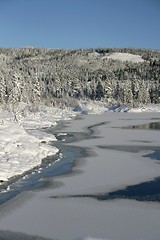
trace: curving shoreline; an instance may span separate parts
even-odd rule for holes
[[[92,133],[84,133],[72,134],[74,133],[64,135],[59,133],[63,127],[64,122],[60,121],[56,128],[49,128],[43,129],[43,131],[56,136],[57,141],[49,144],[51,147],[56,148],[55,147],[59,150],[57,154],[43,159],[41,164],[29,170],[18,176],[15,176],[6,182],[2,183],[0,187],[0,205],[13,198],[22,192],[47,187],[45,179],[50,179],[48,178],[61,175],[68,174],[72,171],[73,165],[75,165],[75,159],[81,158],[87,156],[87,152],[86,148],[79,147],[65,146],[63,141],[67,142],[78,141],[84,139],[85,137],[90,138]]]
[[[146,122],[151,122],[158,114],[138,114],[105,113],[107,114],[92,116],[86,116],[82,119],[67,123],[61,131],[61,140],[66,146],[73,149],[75,147],[83,149],[87,147],[90,156],[79,158],[70,173],[48,178],[45,187],[28,192],[32,195],[27,199],[24,193],[20,195],[3,205],[4,213],[5,217],[0,217],[0,229],[23,233],[61,240],[71,240],[81,236],[92,236],[93,238],[108,239],[133,240],[142,238],[148,240],[157,240],[159,236],[159,203],[141,202],[130,200],[121,200],[97,201],[87,196],[100,193],[110,192],[132,184],[133,185],[151,179],[159,175],[159,165],[156,161],[144,156],[151,152],[152,147],[159,144],[159,133],[147,130],[126,129],[122,128],[129,125],[128,123],[140,124]],[[134,147],[136,143],[147,147],[138,152],[129,152],[112,149],[105,149],[97,147],[102,145],[109,146],[121,146],[120,145]],[[67,132],[69,132],[70,139],[74,140],[74,135],[76,131],[79,135],[81,139],[66,144],[64,140]],[[92,138],[82,139],[82,133],[92,124]],[[99,124],[104,122],[108,124]],[[93,126],[96,126],[94,130],[93,132]],[[17,205],[20,200],[21,204]],[[12,202],[15,203],[13,208]],[[0,211],[2,213],[2,205]],[[16,224],[13,220],[16,219]]]

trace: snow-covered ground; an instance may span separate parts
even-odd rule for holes
[[[5,230],[52,238],[53,239],[63,240],[84,239],[88,240],[92,239],[129,240],[159,240],[160,234],[159,222],[160,218],[159,203],[143,202],[128,200],[99,201],[91,197],[83,197],[83,194],[100,194],[124,188],[126,186],[135,184],[151,180],[155,177],[159,176],[160,168],[159,162],[148,157],[142,157],[153,151],[151,147],[160,146],[159,131],[140,129],[124,129],[123,127],[148,123],[155,121],[159,121],[160,116],[159,112],[143,112],[139,113],[111,112],[107,112],[99,115],[87,115],[81,119],[69,122],[63,132],[78,132],[87,131],[87,127],[93,125],[97,125],[94,129],[96,138],[83,140],[79,142],[74,143],[75,146],[87,147],[90,151],[91,155],[79,160],[75,165],[71,174],[62,176],[59,176],[49,179],[49,187],[35,192],[24,193],[0,207],[0,230]],[[114,146],[126,146],[131,147],[133,146],[142,147],[140,151],[124,151],[112,148]],[[105,146],[101,149],[99,146]],[[100,124],[105,122],[107,124]],[[110,146],[111,148],[105,148]]]
[[[103,58],[106,58],[116,60],[126,61],[130,61],[134,63],[139,63],[144,61],[141,56],[128,53],[122,53],[117,52],[113,53],[110,53],[105,55]]]
[[[143,105],[145,106],[141,106],[136,108],[129,109],[128,112],[136,112],[134,113],[138,112],[136,113],[140,112],[138,113],[145,112],[160,112],[160,104],[148,104],[147,106]]]
[[[14,176],[19,175],[32,168],[41,164],[42,160],[43,159],[49,156],[54,155],[58,152],[57,148],[49,145],[49,141],[56,141],[56,138],[52,135],[48,134],[44,132],[38,131],[38,128],[48,127],[56,125],[59,120],[68,120],[76,114],[68,110],[64,110],[56,108],[51,108],[43,106],[39,107],[39,111],[35,112],[31,112],[26,110],[26,106],[21,106],[21,114],[17,114],[18,123],[16,120],[15,122],[15,117],[13,113],[1,109],[0,114],[0,184]],[[25,113],[22,112],[25,108]]]

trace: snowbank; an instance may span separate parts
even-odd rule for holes
[[[74,108],[73,110],[82,114],[100,114],[106,112],[132,112],[136,113],[145,112],[160,112],[160,104],[154,104],[142,105],[142,103],[139,107],[133,108],[132,108],[126,105],[114,104],[110,103],[106,103],[99,101],[85,101],[81,100],[80,102],[79,100],[79,105]]]
[[[0,182],[5,181],[12,177],[12,176],[21,174],[26,171],[40,164],[42,159],[55,154],[58,152],[58,149],[45,144],[41,143],[41,140],[36,138],[36,137],[30,135],[17,123],[11,122],[7,122],[6,120],[0,127]]]
[[[104,103],[99,101],[95,101],[87,100],[89,101],[81,100],[80,99],[79,103],[80,104],[73,109],[75,112],[79,112],[83,114],[99,114],[104,113],[107,109]]]
[[[42,132],[37,129],[44,127],[49,127],[57,124],[57,121],[70,119],[73,114],[73,112],[56,108],[52,108],[41,106],[37,112],[30,112],[25,109],[25,114],[22,116],[23,109],[21,109],[21,114],[17,114],[16,118],[18,119],[18,122],[15,121],[13,113],[1,110],[0,115],[0,174],[0,184],[8,180],[15,175],[19,175],[32,168],[41,164],[41,160],[49,156],[54,155],[58,152],[57,148],[49,145],[48,143],[51,141],[56,141],[56,139],[53,135]]]
[[[127,111],[131,112],[136,112],[134,113],[138,112],[136,113],[141,112],[160,112],[160,104],[150,104],[142,106],[135,108],[133,108]]]

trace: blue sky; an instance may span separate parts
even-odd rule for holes
[[[160,0],[77,0],[0,0],[0,47],[23,47],[27,46],[51,48],[64,48],[71,49],[82,48],[113,47],[128,47],[145,48],[160,49]]]

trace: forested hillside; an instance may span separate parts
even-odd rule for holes
[[[134,49],[86,49],[74,50],[52,49],[23,48],[17,49],[10,49],[0,48],[0,104],[5,107],[9,104],[14,105],[22,101],[27,103],[38,104],[41,102],[48,105],[58,106],[62,106],[76,105],[78,99],[84,99],[99,100],[111,103],[126,104],[132,106],[136,106],[139,104],[155,103],[160,103],[160,50]],[[138,55],[139,61],[122,59],[115,59],[114,54],[124,53],[124,56]]]

